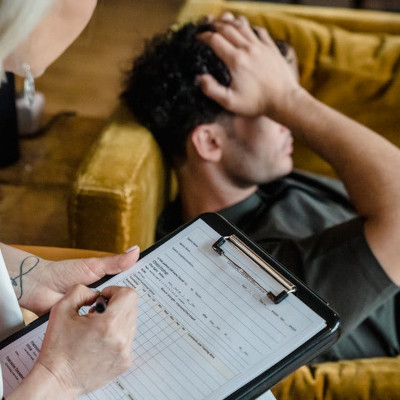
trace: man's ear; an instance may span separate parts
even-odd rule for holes
[[[192,132],[189,139],[195,151],[199,157],[206,161],[214,162],[218,162],[221,158],[222,154],[222,148],[221,131],[222,127],[218,124],[214,123],[208,124],[203,124],[196,127]]]

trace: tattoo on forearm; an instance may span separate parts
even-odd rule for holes
[[[17,287],[17,291],[19,289],[18,301],[19,300],[20,300],[23,294],[23,276],[26,275],[32,271],[38,264],[40,260],[38,257],[34,256],[29,256],[22,261],[20,265],[20,273],[14,278],[10,278],[11,282],[14,287]]]

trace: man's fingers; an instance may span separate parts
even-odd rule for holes
[[[253,42],[258,39],[257,38],[248,20],[245,16],[239,16],[234,22],[234,24],[237,30],[248,40],[252,42]]]
[[[235,47],[225,38],[220,34],[216,32],[207,31],[197,35],[197,38],[202,41],[210,47],[221,60],[226,61],[231,59],[233,54],[235,51]]]
[[[220,33],[229,39],[229,36],[223,33],[227,30],[226,26],[230,26],[234,28],[238,33],[249,41],[252,42],[257,39],[261,40],[265,44],[273,44],[274,42],[266,29],[262,27],[258,26],[252,27],[246,17],[242,15],[236,18],[230,12],[225,14],[220,19],[215,21],[214,25]],[[256,36],[254,32],[257,32]],[[243,44],[243,38],[241,42]],[[218,25],[218,21],[220,22]]]
[[[197,37],[209,46],[221,60],[228,64],[237,57],[238,51],[249,48],[250,45],[259,42],[259,39],[249,24],[248,20],[244,17],[240,17],[236,19],[224,21],[216,20],[213,24],[216,30],[216,32],[207,31],[200,34]],[[260,32],[265,43],[274,43],[265,30],[264,32]]]
[[[248,40],[238,28],[235,23],[237,20],[230,22],[215,21],[213,24],[219,34],[229,41],[231,44],[237,48],[245,48],[248,44]]]
[[[220,20],[222,21],[226,21],[226,22],[230,21],[234,21],[235,19],[234,15],[230,12],[225,12],[221,15]]]
[[[264,28],[257,26],[253,27],[253,28],[257,33],[260,40],[262,42],[265,44],[273,44],[273,41],[271,37],[265,28]]]
[[[221,105],[225,108],[229,110],[229,88],[225,86],[220,84],[212,75],[206,74],[207,75],[202,75],[197,78],[200,86],[204,94],[212,99]]]
[[[240,16],[236,19],[232,14],[228,14],[228,16],[224,18],[224,16],[217,20],[213,24],[218,32],[224,36],[225,36],[229,41],[231,37],[235,38],[235,42],[231,42],[241,47],[242,47],[249,42],[247,41],[254,42],[257,38],[249,22],[245,16]],[[241,39],[239,42],[236,38],[240,35]]]
[[[200,22],[208,23],[210,24],[215,21],[215,16],[213,14],[209,14],[204,17],[204,19]]]

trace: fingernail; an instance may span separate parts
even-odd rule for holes
[[[137,245],[135,245],[131,247],[126,250],[125,253],[129,253],[134,250],[138,249],[140,247]]]

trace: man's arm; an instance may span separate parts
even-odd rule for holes
[[[345,185],[358,212],[365,220],[365,232],[366,238],[373,252],[390,278],[400,286],[400,181],[395,177],[400,168],[400,153],[399,149],[374,132],[321,103],[300,87],[289,68],[266,31],[258,28],[258,37],[254,33],[245,18],[215,22],[217,33],[207,32],[198,37],[209,44],[220,58],[227,64],[232,76],[232,84],[228,88],[220,85],[209,75],[199,76],[199,81],[205,93],[230,111],[247,116],[266,115],[291,129],[295,137],[299,138],[331,164]]]
[[[274,117],[291,129],[296,137],[303,139],[308,146],[324,158],[334,169],[345,185],[358,213],[365,218],[365,234],[372,251],[389,276],[396,284],[400,286],[400,183],[396,176],[400,166],[400,153],[399,149],[374,132],[326,106],[316,100],[304,90],[298,90],[282,110]]]

